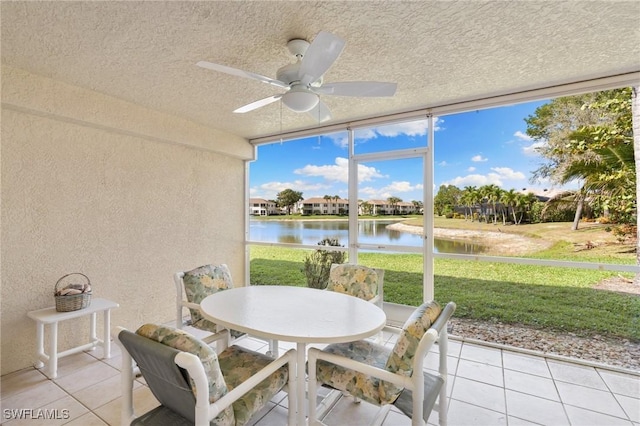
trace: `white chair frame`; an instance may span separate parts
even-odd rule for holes
[[[411,422],[412,426],[424,426],[423,414],[424,386],[424,377],[423,373],[424,359],[434,343],[438,340],[439,352],[439,359],[438,374],[444,381],[438,395],[437,401],[432,411],[437,411],[439,416],[439,424],[445,426],[447,422],[447,379],[448,375],[447,364],[448,338],[447,323],[456,305],[451,301],[442,311],[439,317],[421,339],[413,361],[413,372],[411,376],[400,375],[395,373],[337,355],[323,352],[317,348],[309,348],[308,353],[308,375],[309,425],[320,425],[324,424],[318,419],[316,403],[318,383],[317,378],[317,361],[322,360],[387,381],[411,391],[413,396],[413,414]],[[372,425],[382,425],[392,405],[382,406]],[[437,328],[441,330],[438,335]]]
[[[201,361],[196,355],[186,352],[181,352],[175,356],[175,364],[186,370],[195,383],[196,391],[196,401],[195,426],[208,426],[210,422],[224,410],[284,365],[288,364],[289,377],[287,382],[289,399],[288,420],[288,425],[295,425],[295,416],[298,403],[295,390],[296,360],[296,349],[290,349],[286,353],[269,364],[247,380],[226,394],[214,403],[209,403],[209,389],[208,380]],[[120,346],[122,353],[122,361],[121,378],[122,400],[121,424],[128,425],[136,418],[133,405],[133,383],[135,379],[133,359],[121,342],[118,337],[121,331],[127,330],[121,327],[115,327],[113,334],[114,341]],[[213,340],[224,339],[229,339],[228,330],[215,334]]]
[[[184,325],[183,308],[199,310],[201,305],[187,301],[184,286],[184,279],[185,271],[174,273],[174,281],[176,289],[176,329],[183,329]],[[217,341],[216,350],[218,354],[231,344],[232,344],[231,334],[225,343],[217,338],[215,333],[212,334],[201,339],[208,344]],[[273,340],[268,340],[269,350],[265,353],[272,358],[278,358],[279,352],[277,340],[271,339]],[[224,327],[217,325],[217,332],[224,330]]]

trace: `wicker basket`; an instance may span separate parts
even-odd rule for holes
[[[73,273],[62,276],[56,283],[54,290],[54,295],[56,303],[56,312],[66,312],[78,310],[86,308],[90,305],[91,299],[91,284],[89,278],[85,275],[81,273]],[[68,293],[76,293],[74,294],[66,294]]]

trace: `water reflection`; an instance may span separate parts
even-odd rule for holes
[[[250,239],[256,241],[302,244],[314,245],[324,238],[334,238],[339,240],[341,244],[346,246],[348,241],[348,220],[315,220],[311,221],[301,220],[266,221],[250,220]],[[360,243],[378,245],[400,245],[422,247],[423,239],[421,235],[387,229],[387,225],[395,222],[388,220],[363,220],[358,222],[358,239]],[[450,253],[473,254],[485,252],[485,247],[463,241],[458,241],[434,239],[434,251],[442,253]]]
[[[476,244],[471,243],[464,241],[459,241],[440,239],[435,238],[434,243],[434,252],[443,253],[471,254],[477,254],[482,253],[486,251],[486,247]]]

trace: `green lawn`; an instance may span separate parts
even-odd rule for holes
[[[456,317],[525,325],[587,336],[594,334],[640,341],[640,296],[597,290],[592,287],[603,279],[618,274],[614,272],[485,262],[435,259],[435,300],[445,303],[451,300],[457,303]],[[385,269],[384,298],[388,302],[417,306],[422,302],[422,256],[413,254],[360,253],[359,264]],[[251,284],[289,285],[306,286],[302,268],[303,258],[309,251],[275,247],[251,246]],[[539,253],[539,257],[546,257],[546,253]],[[550,255],[558,249],[555,245]]]

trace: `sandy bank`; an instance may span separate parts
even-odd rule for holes
[[[467,230],[435,228],[434,235],[436,238],[467,241],[487,247],[489,249],[484,253],[495,255],[506,254],[519,255],[532,253],[549,247],[552,243],[544,240],[531,238],[520,235],[501,232],[494,232]],[[402,223],[395,223],[387,226],[387,229],[423,235],[423,228],[419,226],[413,226]]]

